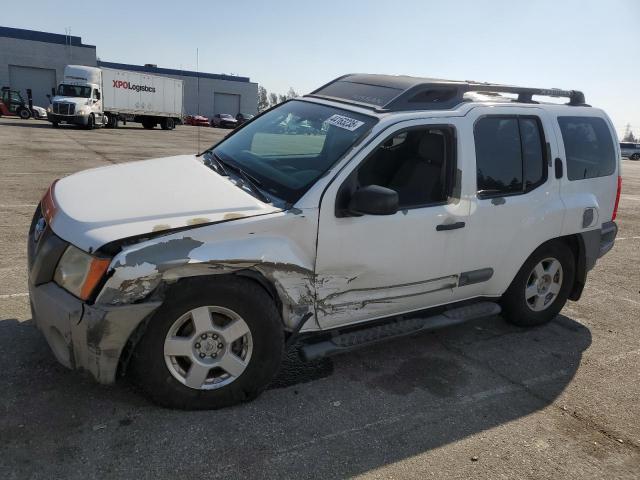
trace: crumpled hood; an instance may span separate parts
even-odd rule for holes
[[[194,154],[127,163],[83,171],[61,179],[55,184],[54,199],[56,210],[51,227],[58,236],[86,251],[94,251],[106,243],[128,237],[175,228],[235,219],[280,211],[277,207],[264,203],[207,167]]]

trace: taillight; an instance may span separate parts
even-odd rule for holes
[[[613,221],[616,219],[619,202],[620,196],[621,194],[622,180],[621,176],[618,176],[616,197],[614,206],[612,218],[611,220]]]

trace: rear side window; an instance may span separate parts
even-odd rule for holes
[[[591,117],[562,116],[557,118],[561,131],[566,154],[567,172],[569,180],[578,180],[611,175],[615,169],[615,152],[614,145],[609,128],[603,118]]]
[[[522,117],[488,116],[477,121],[474,128],[474,133],[476,152],[477,176],[477,192],[479,197],[488,197],[526,193],[545,182],[547,172],[544,146],[544,139],[539,121],[536,117]]]

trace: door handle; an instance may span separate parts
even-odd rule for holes
[[[447,224],[441,224],[436,226],[436,230],[439,231],[453,230],[465,227],[465,222],[458,222]]]
[[[563,166],[562,161],[560,158],[556,158],[555,161],[555,176],[558,180],[559,179],[563,177]]]

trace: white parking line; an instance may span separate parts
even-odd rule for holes
[[[631,237],[622,237],[614,239],[617,241],[626,240],[636,240],[640,239],[640,236],[633,236]]]
[[[20,293],[8,294],[0,295],[0,299],[6,299],[22,297],[28,297],[29,295],[30,294],[26,292],[24,293]]]
[[[12,205],[8,204],[0,204],[0,208],[32,208],[37,207],[37,204],[16,204]]]

